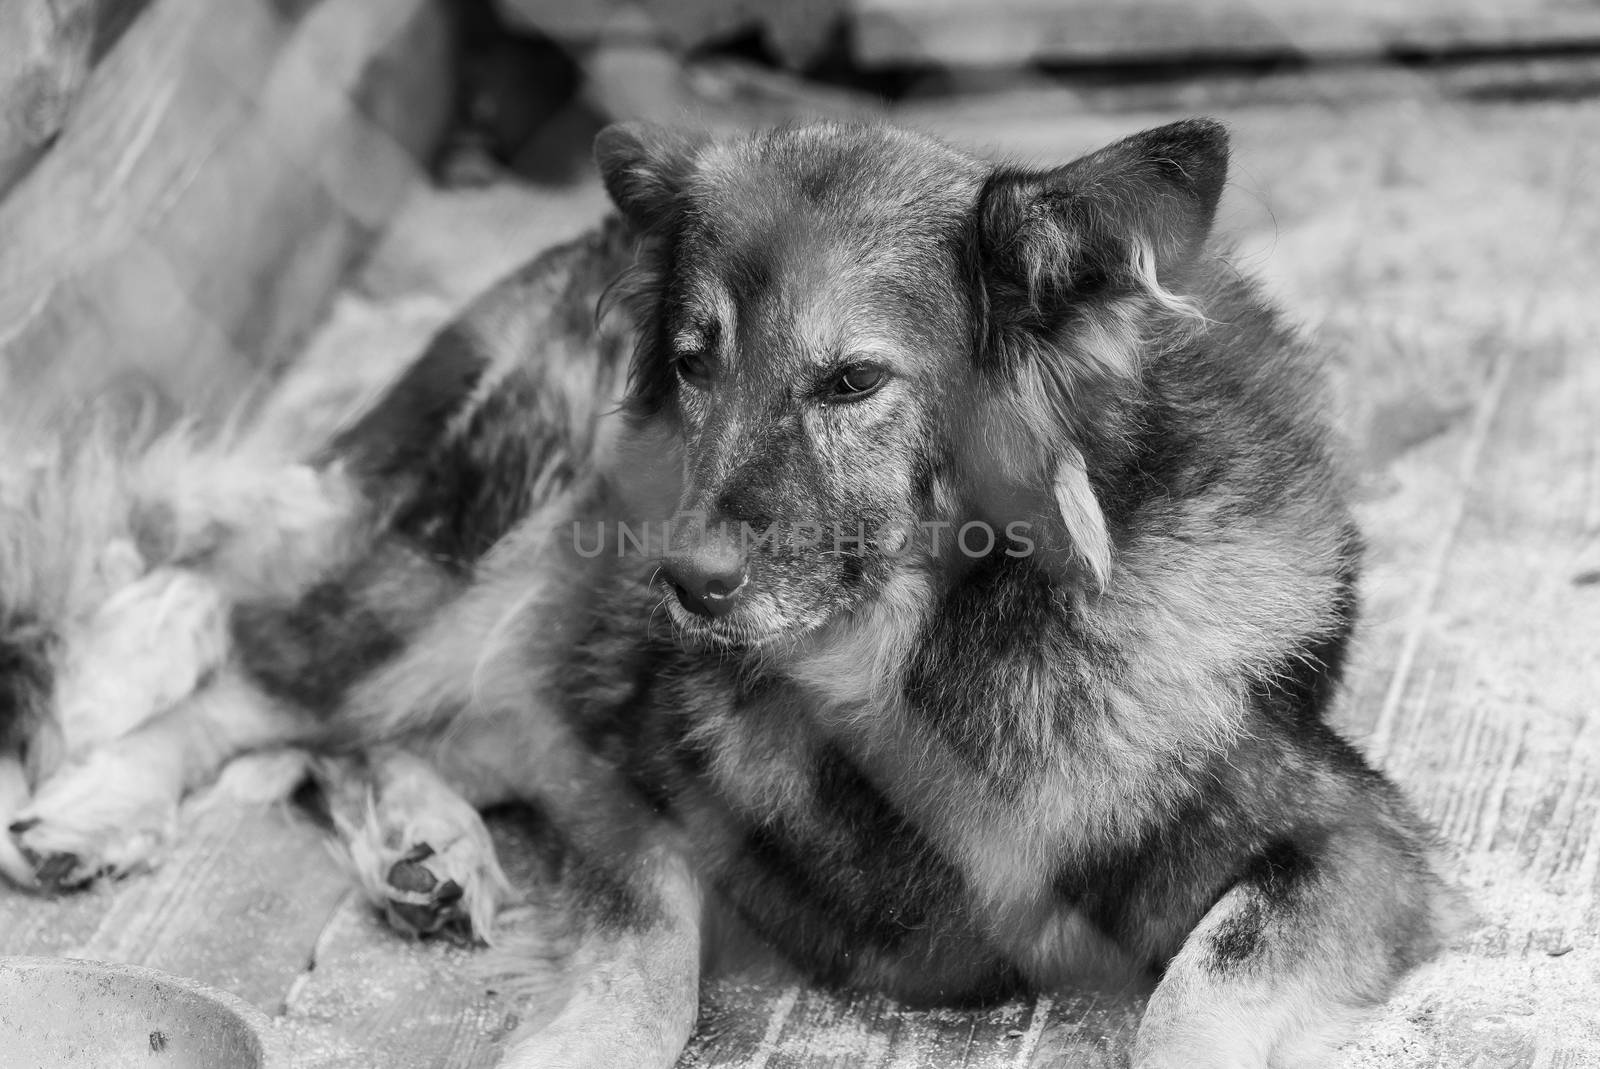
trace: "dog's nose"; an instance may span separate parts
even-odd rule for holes
[[[734,547],[714,545],[701,546],[694,552],[671,556],[663,562],[663,570],[684,607],[697,615],[713,618],[724,616],[735,607],[747,577],[746,565],[742,555]]]

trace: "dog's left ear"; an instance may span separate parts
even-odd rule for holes
[[[1064,315],[1102,298],[1131,295],[1165,297],[1169,286],[1197,256],[1210,232],[1227,169],[1228,139],[1224,126],[1212,120],[1196,118],[1139,133],[1064,166],[1042,172],[999,169],[987,182],[979,206],[979,242],[992,312],[1018,324],[1050,329]],[[1102,360],[1113,355],[1096,352],[1083,355]]]
[[[1126,395],[1161,324],[1194,315],[1199,308],[1173,291],[1208,239],[1226,174],[1228,143],[1225,128],[1212,120],[1189,120],[1140,133],[1061,167],[1045,171],[998,170],[987,182],[978,204],[977,227],[987,336],[978,358],[1011,382],[1001,418],[1011,428],[997,438],[989,428],[972,438],[1024,482],[1048,487],[1074,553],[1098,587],[1105,588],[1113,566],[1113,544],[1091,481],[1087,444],[1112,418],[1118,397]]]

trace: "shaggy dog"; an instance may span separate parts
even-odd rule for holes
[[[915,1002],[964,1003],[1068,985],[1156,980],[1133,1050],[1138,1069],[1309,1065],[1440,943],[1447,893],[1428,865],[1425,832],[1395,789],[1325,723],[1353,623],[1360,546],[1321,426],[1308,348],[1208,241],[1228,157],[1222,128],[1194,120],[1148,131],[1053,170],[997,167],[926,138],[880,126],[802,126],[721,142],[634,125],[607,129],[596,154],[620,218],[511,277],[444,333],[380,404],[304,472],[335,507],[286,582],[237,583],[238,553],[204,558],[227,606],[229,659],[207,686],[249,689],[281,737],[312,738],[342,757],[327,779],[364,883],[400,924],[426,931],[464,917],[483,932],[506,890],[473,808],[516,797],[537,805],[563,837],[566,858],[541,954],[559,959],[568,1001],[509,1045],[504,1066],[671,1066],[694,1027],[701,954],[731,928],[753,933],[822,982],[862,986]],[[39,872],[55,819],[38,797],[13,832]]]

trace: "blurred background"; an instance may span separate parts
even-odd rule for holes
[[[0,383],[49,395],[78,392],[104,374],[145,376],[186,403],[229,395],[296,362],[349,285],[381,301],[438,294],[448,305],[550,240],[584,227],[599,213],[588,145],[605,121],[635,117],[728,130],[804,117],[884,117],[935,131],[988,154],[1056,162],[1137,128],[1195,112],[1224,116],[1235,126],[1237,167],[1223,223],[1256,268],[1278,273],[1305,315],[1324,316],[1330,270],[1347,285],[1385,271],[1417,286],[1438,267],[1524,277],[1553,269],[1542,239],[1506,262],[1458,224],[1495,216],[1497,237],[1525,236],[1582,194],[1590,98],[1600,87],[1600,6],[1588,0],[1356,0],[1342,5],[1286,0],[410,0],[6,0],[0,14]],[[1266,255],[1312,228],[1316,252]],[[1408,213],[1425,199],[1456,226],[1435,226]],[[1382,235],[1371,256],[1351,250]]]
[[[604,122],[632,117],[729,131],[803,117],[878,117],[928,130],[993,158],[1060,163],[1132,131],[1196,113],[1222,117],[1234,131],[1234,164],[1219,223],[1236,256],[1322,343],[1371,547],[1364,631],[1340,725],[1409,790],[1439,832],[1482,921],[1454,954],[1416,977],[1347,1056],[1357,1066],[1600,1066],[1600,841],[1600,203],[1600,3],[1587,0],[425,0],[0,0],[0,390],[8,402],[50,409],[112,383],[135,382],[192,412],[223,413],[247,399],[287,442],[307,441],[403,365],[466,301],[541,248],[585,230],[605,212],[588,145]],[[0,921],[14,952],[76,944],[217,982],[278,1013],[310,1066],[488,1066],[511,1018],[450,947],[400,945],[282,820],[233,816],[147,884],[101,890],[71,906],[0,900]],[[1119,1065],[1135,1006],[1063,998],[943,1017],[784,985],[730,983],[708,992],[706,1024],[685,1064],[726,1066]],[[257,852],[241,871],[194,851],[238,840],[243,820]]]

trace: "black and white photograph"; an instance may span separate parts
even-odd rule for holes
[[[0,0],[0,1069],[1600,1069],[1600,4],[1593,0],[67,0]]]

